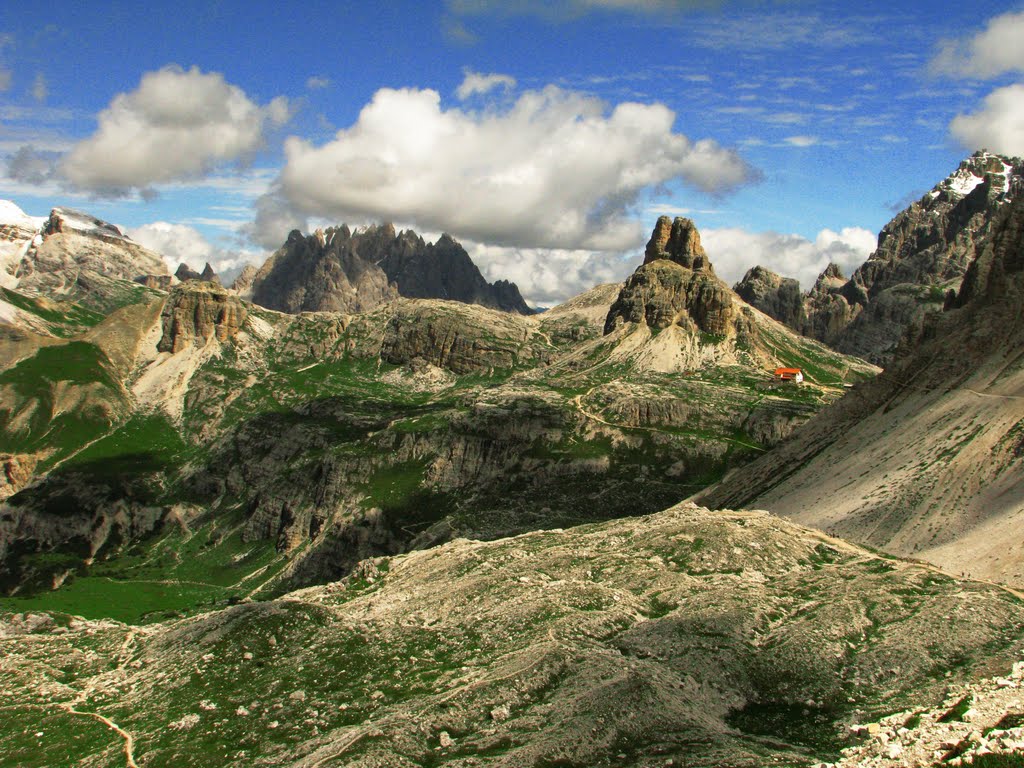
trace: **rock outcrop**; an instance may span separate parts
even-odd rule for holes
[[[855,314],[855,308],[859,307],[852,292],[847,293],[850,284],[838,265],[830,263],[817,279],[813,287],[803,299],[802,318],[800,326],[791,326],[805,335],[819,340],[831,346],[836,344],[841,333],[849,324]]]
[[[651,237],[645,249],[644,265],[659,260],[668,260],[688,269],[699,271],[703,270],[712,271],[695,224],[691,219],[680,217],[673,219],[667,216],[661,216],[657,221]]]
[[[18,491],[31,479],[37,466],[39,457],[35,455],[17,454],[0,454],[0,502]]]
[[[221,342],[227,341],[240,331],[248,314],[245,305],[236,297],[216,283],[204,281],[190,281],[174,288],[169,295],[161,316],[163,333],[157,347],[159,351],[176,353],[194,344],[201,346],[214,337]]]
[[[957,291],[971,263],[992,234],[993,221],[1001,208],[1024,191],[1024,160],[980,152],[963,161],[955,172],[887,224],[880,233],[877,250],[854,273],[845,285],[830,288],[827,301],[817,302],[813,292],[807,303],[805,331],[843,352],[860,356],[881,365],[888,365],[906,328],[919,324],[927,312],[942,309],[949,291]]]
[[[246,264],[232,283],[230,287],[241,298],[245,300],[251,300],[253,283],[258,272],[258,268],[251,264]]]
[[[610,309],[605,322],[605,334],[611,333],[624,323],[644,324],[650,328],[660,330],[677,325],[685,331],[719,337],[735,336],[739,309],[728,286],[716,276],[703,248],[696,228],[691,220],[679,217],[672,221],[665,215],[658,220],[646,249],[645,261],[626,282],[617,299]]]
[[[733,290],[745,301],[774,319],[795,330],[800,330],[805,323],[804,306],[804,299],[797,280],[783,277],[761,266],[755,266],[746,273],[740,282],[733,286]]]
[[[478,309],[473,313],[447,310],[444,304],[434,301],[402,303],[388,323],[380,352],[381,359],[391,364],[405,364],[417,360],[460,374],[504,369],[509,370],[534,359],[533,351],[526,345],[531,333],[522,321],[507,321],[493,310]]]
[[[1024,552],[1019,544],[1024,494],[1022,425],[1024,421],[1024,332],[1019,321],[1024,294],[1024,196],[1020,196],[994,216],[991,231],[949,308],[908,327],[904,342],[887,371],[808,423],[797,435],[700,496],[700,502],[719,507],[756,504],[784,516],[896,554],[926,559],[948,570],[1024,585]]]
[[[365,312],[399,297],[447,299],[525,314],[531,313],[514,284],[503,281],[489,285],[460,244],[445,234],[434,244],[428,244],[412,230],[398,233],[392,225],[386,224],[353,233],[345,226],[320,230],[307,237],[293,230],[284,246],[276,252],[252,279],[251,295],[254,303],[284,312],[315,311]]]
[[[118,227],[81,212],[63,208],[54,208],[37,238],[27,247],[14,272],[18,289],[51,296],[70,296],[101,292],[105,281],[110,279],[132,281],[142,276],[168,274],[163,258],[131,240]]]

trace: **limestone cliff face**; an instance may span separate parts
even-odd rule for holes
[[[1019,197],[993,216],[992,232],[965,276],[960,293],[946,311],[933,313],[907,328],[905,338],[887,371],[808,423],[795,437],[734,474],[702,496],[711,506],[752,505],[897,554],[929,560],[948,570],[1019,585],[1024,584],[1024,557],[1014,543],[1020,541],[1020,514],[1024,485],[1021,473],[1024,375],[1019,362],[1024,354],[1024,332],[1019,321],[1024,292],[1024,197]]]
[[[629,278],[609,312],[605,324],[606,335],[624,323],[642,323],[659,330],[675,325],[689,331],[721,336],[734,335],[739,311],[729,287],[716,276],[703,248],[696,228],[689,219],[678,218],[673,222],[663,216],[658,221],[646,249],[645,263]]]
[[[829,291],[829,298],[817,307],[813,294],[808,302],[806,332],[844,352],[857,355],[884,366],[890,363],[905,329],[921,322],[926,312],[941,309],[950,290],[957,291],[970,265],[991,236],[994,218],[1003,206],[1024,190],[1024,160],[979,152],[962,162],[956,171],[888,223],[880,233],[877,249],[843,286]]]
[[[18,289],[55,296],[68,296],[83,291],[88,292],[96,282],[106,279],[134,280],[139,277],[167,275],[168,271],[162,257],[131,240],[115,226],[78,211],[55,207],[38,236],[26,250],[14,272]]]
[[[434,244],[428,244],[412,230],[398,233],[392,225],[386,224],[353,233],[345,226],[320,230],[307,238],[293,230],[287,241],[253,277],[251,291],[253,302],[272,309],[293,313],[303,311],[342,311],[354,313],[368,311],[399,297],[449,299],[524,314],[531,314],[514,284],[503,282],[488,284],[461,245],[446,234]]]
[[[701,242],[699,233],[693,221],[687,218],[677,217],[674,220],[667,216],[662,216],[657,220],[654,230],[645,250],[644,265],[659,260],[668,260],[688,269],[697,271],[704,270],[712,272],[711,266]]]
[[[203,281],[190,281],[174,288],[169,295],[161,316],[163,334],[158,346],[159,351],[176,353],[194,344],[202,345],[214,337],[222,343],[233,337],[242,327],[248,314],[243,302],[216,283]]]
[[[755,266],[746,273],[740,282],[733,286],[733,290],[745,301],[766,314],[791,328],[799,330],[805,322],[804,300],[797,280],[783,277],[761,266]]]
[[[492,311],[480,309],[472,313],[448,311],[438,301],[401,303],[388,323],[380,352],[381,359],[391,364],[403,364],[418,360],[461,374],[513,368],[519,363],[533,359],[533,353],[525,343],[530,333],[522,320],[507,318]]]

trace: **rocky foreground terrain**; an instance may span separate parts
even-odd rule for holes
[[[717,512],[684,505],[647,517],[528,534],[489,543],[461,540],[399,557],[369,560],[340,582],[180,620],[139,627],[54,614],[8,615],[0,626],[0,678],[5,716],[0,722],[0,752],[16,763],[37,765],[254,766],[804,766],[841,759],[844,747],[873,755],[882,735],[898,729],[877,718],[899,712],[905,729],[883,745],[911,747],[919,731],[934,731],[930,713],[983,677],[1009,677],[1024,648],[1024,613],[1018,596],[998,587],[953,579],[920,564],[885,558],[761,512]],[[1017,693],[984,713],[990,719],[1022,714]],[[985,722],[962,710],[945,739]]]

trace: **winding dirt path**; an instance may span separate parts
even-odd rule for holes
[[[122,737],[124,741],[124,750],[127,768],[140,768],[134,757],[134,737],[111,720],[104,716],[97,713],[79,711],[70,703],[61,703],[60,707],[71,714],[85,717],[89,717],[99,721]]]

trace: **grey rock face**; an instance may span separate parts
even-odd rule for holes
[[[627,281],[607,316],[604,333],[610,333],[623,323],[644,323],[655,330],[675,325],[694,331],[723,337],[734,331],[739,309],[733,300],[731,290],[715,274],[700,241],[699,234],[691,219],[662,217],[658,219],[646,249],[645,261]]]
[[[1002,206],[1024,190],[1024,160],[979,152],[962,162],[955,172],[887,224],[879,235],[877,250],[854,273],[846,285],[828,292],[828,299],[817,304],[813,295],[808,300],[806,332],[843,352],[857,355],[881,365],[889,364],[905,329],[920,322],[926,313],[943,307],[948,290],[958,290],[971,262],[991,235],[993,219]]]
[[[774,319],[794,329],[801,329],[805,320],[803,300],[798,281],[791,278],[785,278],[761,266],[755,266],[746,273],[740,282],[733,286],[733,290],[745,301]]]
[[[256,304],[286,312],[323,311],[364,312],[399,297],[449,299],[524,314],[531,314],[514,284],[501,281],[493,285],[488,284],[460,244],[445,234],[434,244],[428,244],[412,230],[397,233],[392,225],[387,224],[352,233],[347,226],[319,230],[308,238],[293,230],[286,242],[256,274],[252,281],[252,298]]]
[[[489,285],[461,245],[447,234],[442,235],[435,244],[427,244],[413,232],[407,231],[397,236],[387,247],[386,255],[379,262],[389,280],[397,286],[400,296],[411,298],[441,298],[476,304],[495,309],[523,314],[532,314],[514,283],[502,280]]]

